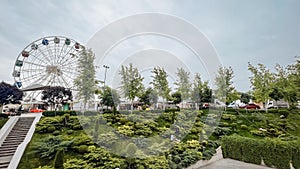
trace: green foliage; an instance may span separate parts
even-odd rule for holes
[[[234,136],[229,136],[222,138],[222,149],[224,158],[231,158],[239,160],[256,164],[261,164],[261,160],[263,159],[264,163],[268,166],[272,167],[273,166],[280,169],[290,169],[290,162],[296,166],[299,165],[299,159],[297,155],[299,154],[299,143],[296,147],[294,142],[289,142],[281,141],[277,139],[255,139],[249,138],[233,135]]]
[[[59,149],[56,153],[54,161],[54,168],[57,169],[64,169],[64,151],[63,149]]]
[[[75,132],[72,130],[67,130],[67,132],[65,132],[69,135],[71,135]]]
[[[54,137],[55,136],[56,136],[60,135],[60,131],[56,130],[53,132]]]
[[[65,104],[69,101],[72,101],[73,97],[72,95],[72,91],[61,86],[50,86],[52,87],[47,87],[46,89],[42,91],[42,95],[41,98],[45,103],[51,106],[51,111],[54,107],[54,105],[61,104]]]
[[[0,119],[7,119],[8,117],[8,115],[6,114],[0,113]]]
[[[96,90],[95,75],[95,68],[94,64],[95,56],[91,49],[86,50],[88,49],[83,48],[80,52],[80,55],[78,59],[78,64],[77,66],[79,70],[79,74],[78,75],[74,81],[74,85],[75,85],[78,91],[77,98],[83,101],[84,109],[86,108],[87,104],[90,100],[94,98],[94,94]]]
[[[37,124],[36,126],[36,130],[35,131],[39,133],[51,133],[57,129],[59,130],[61,128],[62,124],[63,118],[59,117],[43,117]]]
[[[177,74],[176,72],[177,78],[175,83],[174,83],[177,87],[176,89],[179,94],[180,92],[180,101],[177,103],[180,103],[182,97],[182,100],[186,100],[189,99],[190,95],[190,89],[192,85],[191,84],[189,78],[190,72],[185,71],[183,68],[177,68]]]
[[[116,107],[120,102],[120,97],[116,90],[113,89],[107,86],[105,86],[104,90],[100,92],[101,96],[101,101],[99,102],[103,105],[107,106],[108,107]]]
[[[48,166],[39,166],[39,167],[35,169],[56,169],[54,167]]]
[[[224,114],[226,113],[222,114],[222,117],[221,118],[225,120],[234,121],[236,120],[236,116],[231,114]]]
[[[64,164],[64,169],[82,169],[86,168],[87,164],[87,162],[86,161],[82,159],[72,158],[73,159],[68,159]]]
[[[234,74],[233,70],[230,66],[229,68],[224,67],[220,67],[216,76],[215,81],[217,88],[215,92],[215,96],[220,100],[227,103],[231,103],[232,101],[236,100],[240,97],[236,91],[234,86],[233,85],[233,80],[232,82],[234,75],[232,74]]]
[[[249,63],[248,64],[248,70],[252,73],[252,77],[251,75],[250,80],[254,93],[253,93],[255,98],[257,102],[265,102],[267,105],[267,100],[271,97],[269,96],[272,91],[272,87],[274,82],[274,75],[262,64],[258,64],[258,67],[255,67]]]
[[[73,141],[64,141],[62,137],[60,136],[53,136],[55,137],[50,136],[50,137],[43,139],[39,142],[35,142],[34,146],[35,148],[33,152],[36,154],[40,154],[39,155],[41,158],[52,159],[54,156],[57,150],[62,149],[63,149],[66,151],[68,151],[71,147]]]
[[[141,95],[139,101],[144,103],[145,104],[150,106],[152,104],[156,104],[158,100],[158,97],[154,90],[150,87],[146,89]]]
[[[170,94],[171,88],[170,90],[169,84],[167,80],[168,75],[164,69],[165,68],[158,67],[154,67],[153,71],[152,72],[153,75],[151,76],[153,79],[153,81],[149,83],[153,85],[155,91],[157,92],[158,96],[160,96],[165,100],[169,98],[170,98]]]
[[[133,67],[132,62],[128,67],[123,65],[122,65],[121,69],[119,73],[121,76],[121,88],[124,95],[124,96],[132,102],[131,107],[131,112],[133,109],[133,100],[137,97],[141,95],[143,90],[144,90],[144,87],[142,82],[144,78],[139,74],[138,69]]]
[[[212,97],[212,88],[211,90],[208,84],[208,81],[206,81],[202,82],[200,75],[201,74],[196,73],[194,79],[192,90],[191,97],[191,101],[192,99],[195,103],[200,104],[202,102],[210,102]],[[196,107],[197,111],[199,109],[198,106]]]
[[[61,116],[66,114],[70,114],[72,116],[76,116],[77,114],[77,112],[73,110],[69,110],[65,111],[45,111],[41,114],[43,114],[43,116],[48,117]]]

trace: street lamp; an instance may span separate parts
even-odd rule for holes
[[[103,65],[104,69],[105,67],[105,72],[104,83],[104,87],[105,89],[105,85],[106,77],[107,69],[109,69],[109,66]]]

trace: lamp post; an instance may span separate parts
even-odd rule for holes
[[[105,87],[106,77],[107,69],[109,69],[109,66],[105,65],[102,66],[106,69],[105,70],[104,83],[104,89]]]

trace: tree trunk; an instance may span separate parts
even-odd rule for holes
[[[133,99],[131,102],[131,115],[133,111]]]

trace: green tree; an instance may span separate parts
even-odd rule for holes
[[[68,101],[72,101],[73,99],[72,91],[61,86],[56,86],[52,87],[48,87],[44,90],[42,91],[42,95],[41,99],[47,104],[50,105],[52,111],[55,106],[55,105],[60,104],[64,104],[68,102]]]
[[[289,70],[288,69],[283,67],[278,64],[275,67],[276,72],[275,75],[275,80],[274,85],[276,88],[278,92],[277,94],[280,96],[288,103],[291,103],[296,101],[296,91],[295,93],[296,86],[292,82]],[[289,104],[287,105],[289,108]],[[272,95],[272,92],[271,93]]]
[[[184,101],[190,98],[190,92],[192,84],[190,82],[189,77],[190,73],[186,71],[182,68],[177,68],[177,74],[176,72],[177,78],[178,78],[174,84],[178,86],[177,87],[176,90],[180,93],[181,93],[182,100]]]
[[[212,96],[212,88],[211,90],[208,84],[208,81],[206,81],[202,82],[201,77],[199,73],[196,73],[194,79],[194,81],[192,85],[192,89],[191,98],[195,103],[196,110],[197,109],[199,109],[199,107],[198,105],[202,102],[211,102]]]
[[[272,87],[274,82],[274,76],[270,71],[270,70],[266,68],[267,67],[262,64],[258,64],[258,67],[256,67],[248,63],[248,69],[252,74],[252,76],[250,76],[250,80],[253,92],[254,98],[255,96],[256,101],[265,103],[266,106],[267,102],[267,100],[271,97],[269,96],[272,91]]]
[[[290,73],[289,72],[289,77],[288,77],[290,82],[293,86],[294,88],[294,92],[296,95],[296,100],[300,100],[300,84],[299,86],[300,82],[300,60],[297,60],[295,64],[288,66],[288,69]]]
[[[249,103],[251,98],[253,97],[248,93],[240,93],[240,99],[242,103]]]
[[[56,153],[54,163],[54,168],[57,169],[64,169],[64,164],[63,166],[64,162],[64,151],[63,149],[59,149]]]
[[[215,93],[216,98],[217,98],[221,101],[226,102],[226,104],[227,104],[239,98],[239,96],[233,85],[233,81],[234,73],[232,68],[230,67],[228,68],[224,67],[220,67],[216,76],[215,81],[216,88]]]
[[[152,104],[156,104],[158,100],[158,97],[154,90],[150,87],[148,87],[141,95],[139,99],[139,101],[144,103],[145,104],[150,106]]]
[[[171,97],[172,95],[172,100],[174,104],[178,104],[181,103],[182,99],[182,94],[178,91],[177,91],[173,93],[172,93]]]
[[[144,89],[143,83],[142,82],[144,78],[139,74],[138,69],[133,67],[132,63],[131,62],[129,66],[124,66],[123,64],[119,73],[121,76],[121,88],[123,93],[125,97],[131,101],[131,113],[133,110],[133,102],[136,97],[139,97]]]
[[[88,49],[83,48],[79,56],[78,63],[77,68],[78,66],[79,73],[75,80],[74,79],[74,84],[78,92],[77,96],[78,100],[82,100],[84,109],[86,109],[87,105],[90,100],[94,98],[95,90],[96,92],[95,73],[95,69],[94,64],[95,56],[91,49],[86,50]]]
[[[115,108],[120,102],[120,97],[118,93],[115,89],[110,88],[109,86],[105,86],[104,90],[101,91],[100,94],[101,101],[100,102],[101,104],[106,106],[108,107]]]
[[[154,89],[158,94],[159,97],[160,95],[163,99],[163,108],[165,108],[165,99],[166,101],[169,97],[170,99],[170,93],[171,89],[169,88],[169,84],[167,78],[168,76],[166,72],[163,68],[157,67],[155,67],[152,72],[153,76],[152,74],[153,81],[149,83],[152,84]]]

